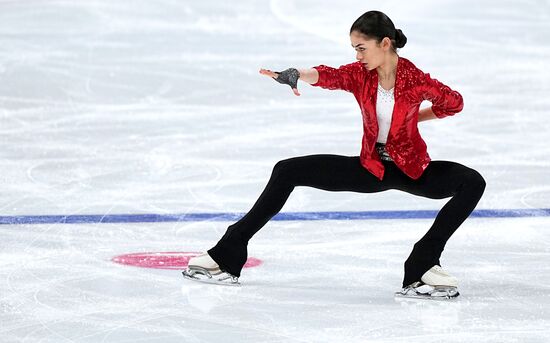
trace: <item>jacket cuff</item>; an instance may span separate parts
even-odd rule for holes
[[[443,118],[448,116],[452,116],[462,111],[464,104],[461,94],[456,91],[450,91],[452,92],[444,97],[446,101],[439,105],[441,106],[432,105],[432,110],[438,118]]]
[[[317,82],[313,84],[311,84],[311,86],[322,87],[324,84],[325,74],[326,74],[324,69],[322,65],[318,66],[313,67],[313,69],[316,69],[318,73],[319,77]]]
[[[446,117],[450,115],[449,113],[440,108],[436,106],[432,105],[431,110],[432,108],[432,111],[435,115],[437,118],[441,119]]]

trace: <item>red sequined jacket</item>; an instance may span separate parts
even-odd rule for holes
[[[427,100],[431,102],[434,114],[439,118],[453,115],[461,111],[463,107],[462,95],[418,69],[413,63],[403,57],[399,57],[397,65],[394,98],[395,102],[390,129],[386,144],[386,150],[397,166],[407,175],[413,179],[418,179],[429,164],[430,158],[427,152],[427,147],[418,130],[418,120],[419,108],[422,101]],[[375,69],[368,71],[360,61],[335,68],[323,65],[313,67],[319,72],[319,81],[312,85],[332,90],[339,89],[353,93],[361,109],[363,120],[363,135],[360,159],[362,165],[382,181],[384,173],[384,167],[375,148],[378,132],[376,109],[378,75]]]

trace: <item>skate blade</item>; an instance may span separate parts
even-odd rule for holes
[[[239,286],[241,285],[237,278],[229,274],[224,272],[220,274],[216,275],[212,275],[206,271],[189,268],[186,270],[182,271],[183,277],[189,280],[207,284],[212,284],[228,286]]]
[[[434,296],[422,294],[415,294],[413,295],[409,294],[407,295],[400,292],[396,292],[395,294],[395,298],[401,300],[415,300],[420,299],[424,300],[441,301],[456,301],[459,295],[459,293],[454,294],[456,295],[450,296]]]
[[[395,298],[408,299],[423,299],[428,300],[451,301],[456,300],[460,294],[455,287],[437,287],[433,288],[427,292],[420,292],[412,288],[403,289],[403,290],[395,293]]]

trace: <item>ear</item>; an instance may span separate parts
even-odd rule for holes
[[[386,51],[390,49],[391,49],[391,39],[388,37],[384,37],[381,43],[382,48]]]

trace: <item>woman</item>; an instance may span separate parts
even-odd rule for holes
[[[184,276],[202,281],[236,283],[247,258],[247,244],[254,234],[278,213],[296,186],[307,186],[330,191],[348,191],[371,193],[394,189],[433,199],[451,198],[440,211],[430,229],[415,245],[404,265],[403,289],[395,294],[404,296],[452,298],[458,296],[457,280],[442,269],[439,260],[446,242],[475,208],[485,189],[485,181],[477,171],[456,163],[445,161],[431,161],[417,127],[418,122],[454,115],[463,109],[462,95],[417,68],[408,60],[398,55],[396,49],[405,46],[407,38],[383,12],[369,11],[360,16],[353,24],[350,30],[351,45],[357,51],[356,62],[335,68],[322,65],[309,69],[288,69],[280,73],[262,69],[260,73],[290,86],[296,95],[300,95],[297,88],[297,79],[318,87],[332,90],[339,89],[353,93],[361,109],[364,129],[360,156],[350,157],[331,155],[319,155],[296,157],[278,162],[265,189],[253,207],[241,220],[230,226],[219,242],[207,252],[190,260]],[[432,107],[419,111],[420,103],[425,100],[431,101]]]

